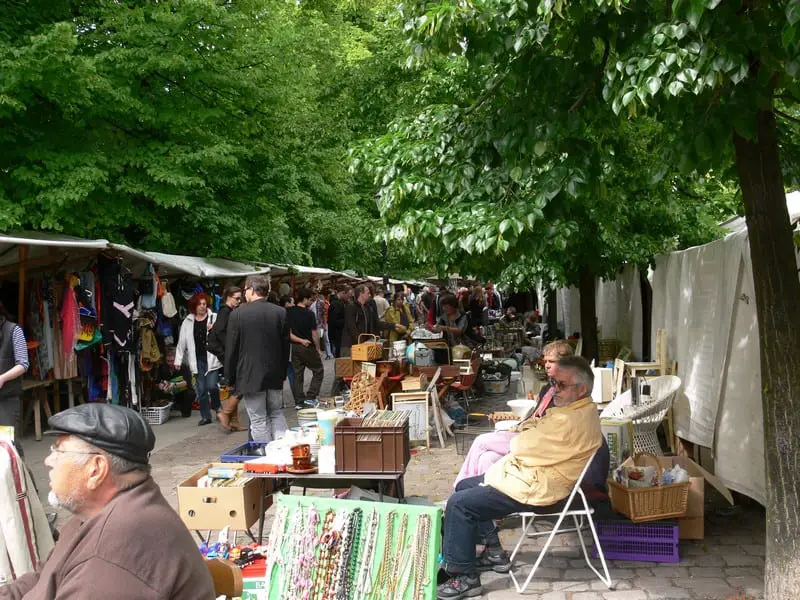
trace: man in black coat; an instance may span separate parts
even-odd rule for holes
[[[355,301],[345,306],[345,322],[341,344],[341,357],[351,357],[351,348],[354,344],[358,344],[358,338],[362,333],[377,334],[379,330],[376,322],[377,316],[377,311],[373,311],[369,303],[371,296],[369,288],[365,284],[361,284],[354,289]]]
[[[349,288],[339,290],[336,294],[330,296],[330,306],[328,316],[328,329],[332,348],[335,358],[341,357],[341,347],[342,335],[345,323],[345,308],[349,292]]]
[[[265,300],[270,290],[267,276],[248,276],[244,290],[247,304],[232,312],[229,318],[224,367],[227,378],[243,396],[250,420],[250,427],[253,440],[257,442],[268,442],[283,435],[287,427],[285,416],[283,412],[283,386],[286,378],[289,355],[289,335],[290,331],[285,309]]]

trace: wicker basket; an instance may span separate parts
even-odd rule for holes
[[[381,359],[383,352],[383,347],[379,342],[377,336],[370,334],[360,334],[358,340],[358,344],[352,346],[351,351],[351,358],[355,361],[375,361]],[[371,338],[372,341],[362,343],[362,338]]]
[[[629,518],[632,522],[637,523],[683,517],[687,513],[690,482],[642,488],[626,488],[612,479],[608,481],[612,506],[615,510]],[[663,468],[655,455],[647,453],[638,453],[633,458],[633,462],[638,465],[642,458],[651,458],[655,463],[659,471],[659,481],[663,472]]]

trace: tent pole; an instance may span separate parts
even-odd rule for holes
[[[28,254],[28,245],[20,245],[18,250],[19,256],[19,282],[18,309],[17,322],[20,327],[24,327],[24,308],[26,273],[26,265]]]

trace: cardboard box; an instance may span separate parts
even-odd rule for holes
[[[690,478],[690,485],[687,511],[685,516],[679,519],[679,539],[699,540],[704,539],[705,482],[709,483],[716,489],[733,505],[733,498],[726,486],[715,476],[687,457],[667,456],[658,457],[661,465],[665,470],[671,469],[674,465],[678,464],[689,472]],[[624,464],[633,464],[630,458]]]
[[[591,394],[592,399],[596,403],[604,404],[612,401],[613,397],[613,392],[612,369],[606,368],[593,368],[594,380],[594,385]]]
[[[603,418],[601,421],[601,430],[603,435],[606,439],[610,453],[610,468],[612,471],[617,467],[622,464],[626,457],[632,453],[633,445],[633,431],[632,422],[628,419]]]
[[[243,486],[215,488],[197,488],[197,481],[205,476],[211,467],[233,467],[244,468],[242,463],[211,463],[180,484],[177,488],[179,511],[182,520],[190,530],[220,530],[229,525],[236,530],[249,529],[259,518],[259,495],[261,488],[261,481],[254,478]],[[272,503],[272,495],[267,495],[264,500],[265,511]],[[271,480],[266,480],[266,494],[271,492]]]
[[[242,569],[243,583],[243,592],[240,600],[268,600],[265,577],[266,573],[266,563],[264,559],[260,559]]]

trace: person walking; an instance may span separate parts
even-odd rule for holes
[[[225,356],[225,372],[237,391],[241,393],[249,416],[251,433],[255,442],[267,443],[282,436],[287,428],[285,416],[282,409],[283,387],[287,375],[290,331],[285,309],[266,300],[270,288],[268,277],[261,275],[247,277],[244,292],[247,303],[231,313],[228,323]]]
[[[0,302],[0,426],[16,427],[19,419],[20,397],[22,390],[22,377],[29,367],[29,361],[25,337],[22,328],[11,320],[11,316]],[[22,438],[21,433],[16,438]]]
[[[349,288],[342,288],[335,294],[330,296],[330,306],[328,318],[328,330],[334,357],[339,358],[341,354],[342,335],[345,323],[345,308],[349,292]]]
[[[216,321],[208,335],[207,346],[208,351],[217,357],[220,362],[224,364],[225,347],[228,323],[230,315],[243,301],[243,293],[241,288],[237,286],[229,286],[224,290],[222,302]],[[231,389],[230,395],[218,413],[218,421],[225,431],[243,431],[246,429],[240,425],[238,415],[241,396],[236,390]]]
[[[216,320],[216,315],[209,308],[209,297],[202,292],[191,297],[188,303],[190,312],[181,325],[174,363],[175,369],[180,369],[185,361],[195,380],[195,391],[200,407],[201,418],[197,426],[209,425],[212,421],[210,408],[216,412],[220,411],[219,391],[218,387],[219,375],[222,365],[216,356],[207,350],[207,337]]]
[[[309,309],[309,303],[314,295],[309,289],[305,288],[299,291],[295,305],[287,310],[287,314],[290,330],[292,368],[294,372],[294,380],[292,384],[292,389],[295,405],[298,410],[302,408],[306,399],[316,399],[319,395],[324,375],[324,368],[321,358],[320,338],[316,315]],[[307,391],[304,391],[304,377],[306,367],[312,372],[312,380]]]

